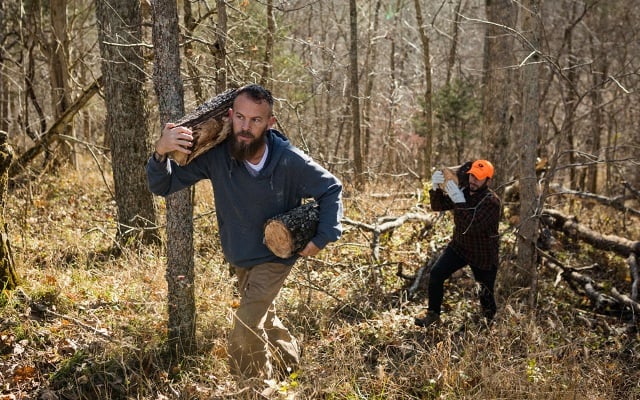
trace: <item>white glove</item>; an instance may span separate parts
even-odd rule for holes
[[[445,182],[445,178],[443,172],[440,170],[438,170],[433,173],[431,180],[432,178],[432,188],[433,190],[437,189],[439,184],[441,184]]]
[[[450,180],[446,183],[445,188],[448,195],[454,203],[465,203],[466,201],[463,193],[459,188],[456,183],[452,180]]]

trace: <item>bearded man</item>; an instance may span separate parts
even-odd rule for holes
[[[481,327],[488,327],[493,321],[497,308],[494,293],[494,289],[499,263],[499,221],[502,211],[500,199],[489,187],[494,174],[494,168],[491,162],[484,160],[474,160],[467,172],[468,179],[461,179],[462,188],[453,180],[446,180],[443,171],[436,171],[432,177],[432,188],[429,192],[431,209],[435,211],[452,210],[454,219],[453,237],[449,244],[433,266],[430,274],[428,290],[428,310],[426,314],[415,318],[415,324],[422,327],[433,326],[439,322],[444,293],[444,283],[453,273],[466,266],[470,266],[475,280],[478,284],[481,310],[480,319]]]
[[[205,178],[212,182],[217,219],[224,256],[237,277],[241,303],[236,311],[228,345],[231,371],[243,382],[276,378],[278,372],[294,371],[300,359],[299,343],[276,315],[275,300],[298,257],[314,256],[329,243],[337,240],[341,234],[342,204],[341,200],[342,184],[336,177],[290,143],[284,135],[273,127],[276,121],[273,111],[274,101],[271,92],[259,85],[251,84],[237,90],[233,105],[228,114],[234,132],[220,145],[212,148],[183,167],[166,157],[172,150],[188,154],[193,141],[192,130],[170,123],[166,124],[146,168],[149,188],[156,195],[165,196],[190,186]],[[263,242],[263,229],[265,222],[272,217],[297,207],[307,198],[314,198],[319,208],[319,221],[316,234],[299,253],[285,259],[275,256]]]

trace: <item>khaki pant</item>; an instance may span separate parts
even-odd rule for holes
[[[293,372],[299,361],[299,347],[297,341],[282,324],[276,314],[274,301],[292,267],[276,263],[266,263],[257,265],[251,268],[234,267],[238,278],[238,288],[241,296],[239,308],[235,311],[234,325],[229,338],[228,351],[230,358],[232,373],[241,378],[260,378],[269,379],[273,377],[275,367],[284,372],[288,366]]]

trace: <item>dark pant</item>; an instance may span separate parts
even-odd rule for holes
[[[468,264],[466,260],[450,247],[447,247],[443,253],[434,265],[430,273],[429,286],[429,311],[440,314],[444,293],[444,282],[455,272]],[[494,288],[497,271],[497,266],[487,270],[481,269],[470,265],[475,281],[480,284],[479,298],[483,314],[489,320],[493,318],[496,312],[496,304],[494,296]]]

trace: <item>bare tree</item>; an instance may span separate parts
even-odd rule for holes
[[[459,43],[460,27],[462,0],[457,0],[453,14],[451,47],[450,47],[447,60],[446,77],[446,85],[450,84],[453,75],[453,71],[456,61],[456,56]]]
[[[178,358],[184,355],[193,353],[196,347],[195,332],[196,317],[195,306],[194,283],[193,206],[189,188],[166,197],[167,213],[167,270],[165,275],[168,285],[168,342],[171,353]],[[177,2],[169,0],[158,0],[153,3],[153,43],[155,51],[154,76],[154,86],[158,100],[161,126],[184,115],[184,90],[182,78],[180,74],[180,60]]]
[[[349,0],[350,30],[350,48],[349,52],[350,86],[351,110],[353,147],[356,187],[360,189],[364,188],[364,177],[363,175],[364,169],[362,153],[360,112],[359,91],[358,56],[358,37],[357,8],[355,0]]]
[[[14,289],[18,283],[17,273],[16,275],[14,261],[10,249],[10,244],[8,236],[7,227],[4,217],[5,213],[4,209],[8,192],[9,166],[11,165],[13,154],[8,142],[7,129],[8,131],[7,106],[8,103],[7,86],[5,82],[4,65],[4,46],[0,46],[0,291]],[[4,43],[5,37],[4,26],[4,6],[0,2],[0,43]]]
[[[9,95],[8,90],[9,90],[6,77],[5,62],[5,31],[6,27],[5,22],[5,7],[4,3],[0,3],[0,45],[0,70],[0,133],[9,131]]]
[[[145,229],[156,224],[156,215],[153,196],[147,189],[144,166],[150,150],[148,120],[144,87],[145,75],[141,44],[141,15],[139,2],[132,3],[128,0],[96,1],[96,13],[99,26],[99,39],[102,58],[106,111],[106,120],[105,127],[111,139],[110,143],[116,202],[118,209],[118,239],[122,244],[139,236],[145,243],[159,242],[159,237],[154,229]]]
[[[13,290],[18,284],[18,278],[15,270],[15,266],[11,250],[7,229],[7,225],[4,218],[5,213],[4,210],[6,199],[8,192],[8,173],[12,158],[12,150],[8,143],[8,138],[6,132],[0,131],[0,292],[4,290]],[[0,14],[0,23],[3,17]]]
[[[513,79],[513,36],[509,30],[515,28],[516,16],[516,4],[510,0],[486,0],[485,5],[488,23],[486,27],[484,44],[483,93],[483,142],[491,145],[482,150],[490,152],[484,156],[495,163],[496,169],[494,182],[501,183],[509,170],[509,158],[502,156],[507,153],[511,138],[512,113],[510,107],[512,97]]]
[[[368,31],[369,39],[369,44],[366,51],[365,62],[363,69],[366,80],[365,90],[363,98],[364,100],[362,121],[363,119],[364,133],[363,158],[369,165],[369,160],[372,132],[371,120],[372,116],[372,95],[373,87],[376,76],[373,71],[373,64],[377,62],[377,51],[376,38],[379,22],[379,13],[381,5],[381,0],[375,2],[371,25]]]
[[[422,166],[419,173],[423,176],[429,175],[431,168],[431,158],[433,138],[433,117],[432,94],[431,61],[430,63],[430,43],[429,38],[425,30],[423,18],[419,0],[414,0],[414,4],[419,34],[422,45],[423,55],[422,54],[425,79],[425,90],[423,96],[424,104],[422,110],[422,116],[424,123],[424,130],[423,134],[424,140],[424,152],[420,158]]]
[[[595,72],[591,74],[592,84],[592,89],[589,94],[591,102],[590,106],[591,110],[590,113],[593,120],[591,124],[590,135],[586,136],[587,151],[591,154],[594,159],[599,158],[599,154],[601,150],[603,132],[605,128],[605,108],[602,88],[603,88],[609,78],[608,64],[605,44],[601,43],[599,38],[589,35],[589,42],[590,54],[594,62],[593,68]],[[580,186],[592,193],[596,193],[598,189],[598,163],[590,163],[585,172],[584,183]],[[596,31],[600,32],[604,31],[604,27],[609,25],[612,21],[608,18],[608,14],[603,10],[598,10],[595,17],[596,21]]]
[[[523,91],[522,98],[522,116],[520,128],[518,148],[520,149],[518,161],[518,173],[520,181],[520,226],[518,232],[518,265],[520,269],[514,282],[518,286],[530,288],[530,302],[532,306],[536,295],[537,275],[536,264],[536,246],[539,222],[538,217],[540,209],[537,192],[536,161],[537,143],[539,135],[539,93],[541,30],[539,0],[526,0],[522,12],[522,33],[525,40],[524,45],[527,58],[521,70],[520,79]]]
[[[264,54],[263,67],[260,82],[264,87],[270,88],[271,84],[273,64],[272,66],[274,48],[275,32],[276,34],[275,16],[273,0],[267,0],[266,17],[267,22],[266,31],[266,37]]]
[[[218,93],[222,93],[227,87],[227,82],[228,76],[226,56],[227,54],[226,46],[227,36],[227,17],[226,0],[216,0],[217,8],[217,17],[216,42],[214,56],[216,71],[215,70],[216,78],[216,89]]]
[[[49,77],[50,75],[52,109],[56,119],[63,115],[71,103],[71,94],[69,68],[70,41],[67,29],[67,0],[49,0],[52,35],[48,40],[41,33],[41,40],[42,48],[49,63]],[[77,165],[73,146],[67,143],[62,148],[68,159],[72,161],[73,165]],[[63,134],[71,136],[74,136],[73,124],[68,124],[64,129]]]
[[[195,55],[196,50],[191,39],[194,36],[198,23],[195,19],[193,14],[191,1],[185,1],[183,4],[183,17],[185,29],[185,37],[189,38],[189,40],[185,40],[183,45],[186,62],[186,66],[190,77],[191,86],[197,103],[200,104],[205,101],[206,97],[203,90],[203,87],[199,72]]]

